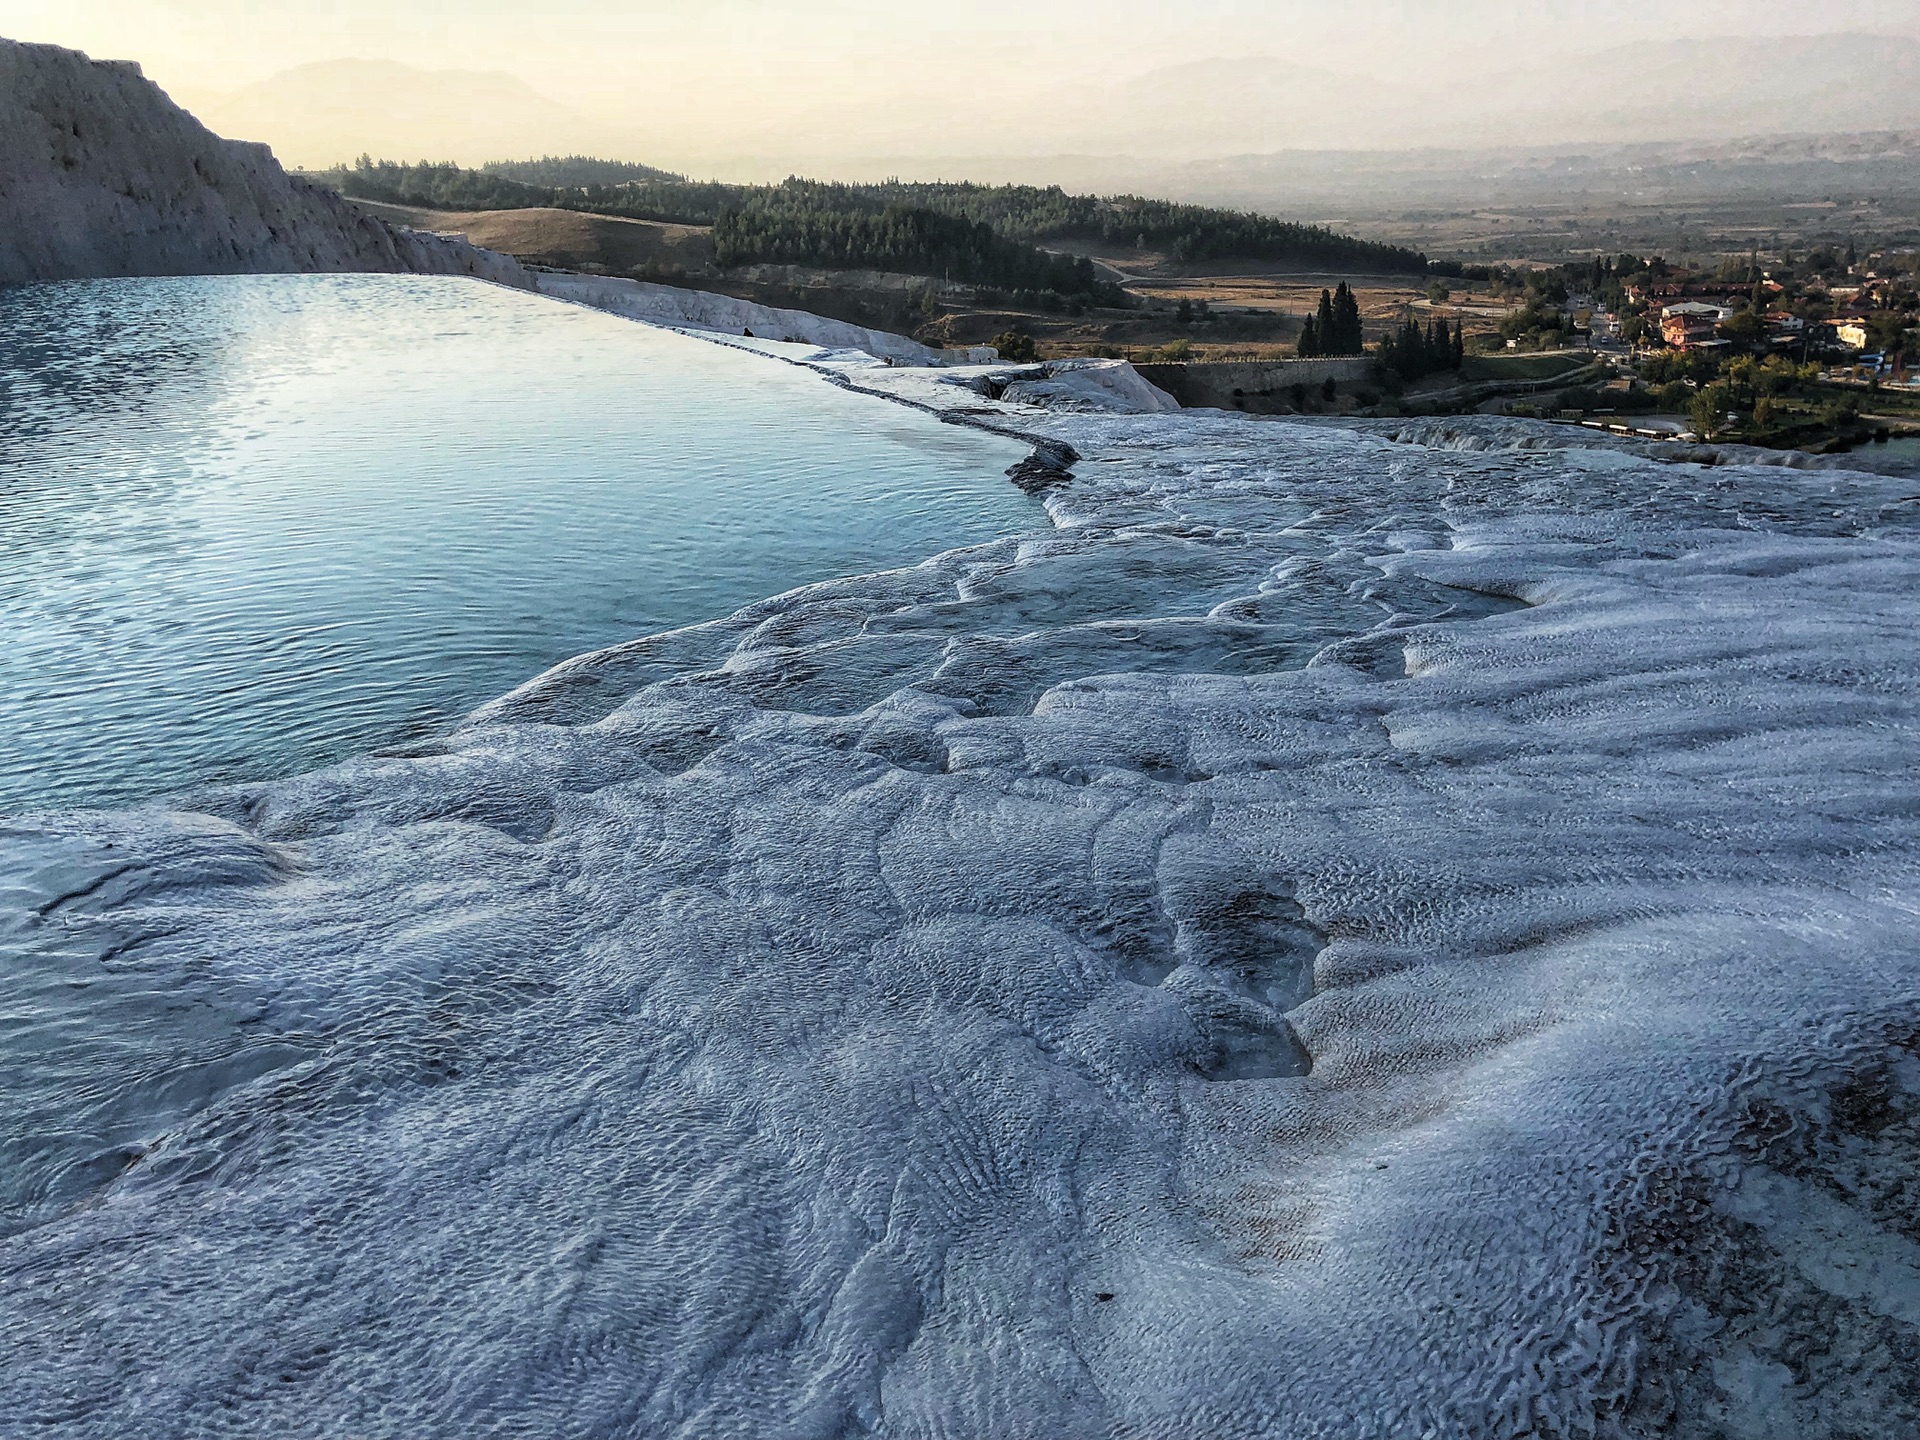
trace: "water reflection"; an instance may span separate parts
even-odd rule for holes
[[[1043,515],[1000,477],[1018,448],[827,386],[805,371],[472,281],[358,276],[88,282],[6,293],[0,311],[0,810],[123,802],[199,781],[283,774],[431,731],[568,655],[713,616],[797,583],[917,560],[941,549],[1045,524]]]

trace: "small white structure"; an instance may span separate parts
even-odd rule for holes
[[[1702,302],[1685,302],[1667,306],[1664,311],[1664,316],[1709,320],[1717,324],[1732,318],[1736,311],[1730,307]]]

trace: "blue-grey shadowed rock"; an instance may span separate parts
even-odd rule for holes
[[[529,289],[532,279],[515,260],[444,237],[397,228],[354,211],[338,194],[286,174],[266,146],[220,138],[175,104],[130,61],[95,61],[72,50],[0,39],[0,286],[85,277],[357,271],[468,275]]]

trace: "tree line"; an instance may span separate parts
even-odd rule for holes
[[[353,198],[430,210],[564,208],[628,218],[710,227],[725,209],[738,206],[749,188],[662,175],[659,178],[615,182],[537,184],[508,173],[497,173],[495,168],[472,170],[450,164],[378,162],[364,155],[354,164],[312,176]],[[557,162],[556,172],[502,165],[498,171],[518,170],[520,173],[580,173],[571,169],[573,162]]]
[[[1398,331],[1383,337],[1376,350],[1380,365],[1409,383],[1434,374],[1461,370],[1465,358],[1464,324],[1452,326],[1444,319],[1431,321],[1424,329],[1410,316]]]
[[[548,156],[530,160],[491,162],[480,167],[483,173],[542,188],[583,188],[591,186],[615,186],[645,182],[685,182],[685,177],[642,164],[572,155],[563,157]]]
[[[1465,360],[1465,324],[1451,325],[1445,320],[1430,321],[1424,328],[1410,316],[1399,329],[1383,337],[1374,351],[1381,370],[1409,383],[1433,374],[1460,370]],[[1323,290],[1316,313],[1306,319],[1296,350],[1301,358],[1356,357],[1366,354],[1363,323],[1357,299],[1349,285],[1343,281],[1335,290]]]
[[[891,211],[922,211],[988,228],[1001,239],[1031,245],[1098,244],[1164,252],[1182,263],[1244,260],[1421,275],[1429,265],[1420,253],[1262,215],[1127,196],[1103,197],[1070,194],[1057,187],[904,183],[849,185],[792,178],[778,185],[749,186],[697,181],[642,166],[577,157],[494,163],[473,171],[448,164],[403,164],[366,157],[316,177],[357,198],[425,208],[456,209],[556,207],[669,223],[714,226],[722,214],[805,210],[877,217]]]
[[[717,262],[725,268],[751,264],[791,264],[843,270],[865,269],[926,275],[967,284],[1031,292],[1119,308],[1132,303],[1121,286],[1102,279],[1089,259],[1052,253],[1000,237],[989,226],[905,205],[890,205],[876,214],[830,208],[797,201],[721,212],[712,228]]]
[[[869,188],[894,199],[989,224],[1001,235],[1035,241],[1079,241],[1165,253],[1181,263],[1242,260],[1308,264],[1328,268],[1400,274],[1425,274],[1428,262],[1419,252],[1262,215],[1125,195],[1104,197],[1071,194],[1058,187],[891,183]]]

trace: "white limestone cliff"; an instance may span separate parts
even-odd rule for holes
[[[173,102],[131,62],[94,61],[74,50],[0,40],[0,285],[123,275],[368,271],[471,275],[529,289],[529,276],[516,261],[451,239],[397,229],[357,213],[334,193],[285,173],[266,146],[221,139]]]

